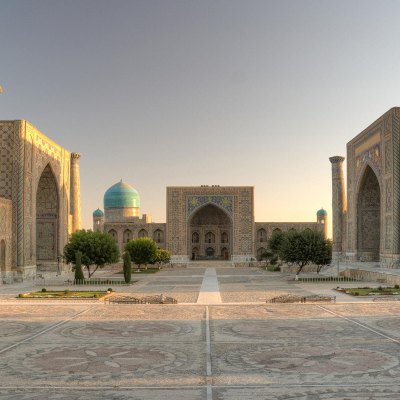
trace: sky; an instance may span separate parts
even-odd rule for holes
[[[92,228],[92,212],[103,205],[103,195],[108,188],[122,179],[138,191],[141,199],[141,213],[152,214],[154,222],[166,222],[166,186],[226,185],[255,187],[255,220],[261,222],[316,222],[316,211],[322,207],[328,211],[330,231],[332,223],[331,166],[328,158],[335,155],[346,156],[346,143],[392,107],[399,106],[400,66],[400,1],[252,0],[212,0],[112,1],[94,0],[42,1],[0,0],[0,99],[0,120],[24,119],[68,151],[83,153],[80,161],[83,228]]]

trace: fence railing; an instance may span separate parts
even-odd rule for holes
[[[111,278],[113,279],[100,278],[80,280],[76,280],[53,278],[37,278],[33,280],[33,285],[36,286],[85,286],[108,285],[120,285],[127,284],[123,278]]]
[[[364,280],[363,278],[359,277],[347,277],[343,276],[335,277],[323,277],[319,276],[321,277],[301,277],[296,281],[299,282],[311,283],[314,282],[348,282],[355,281],[359,282]]]

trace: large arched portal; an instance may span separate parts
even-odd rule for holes
[[[59,251],[58,246],[58,234],[59,212],[59,199],[56,180],[49,163],[44,169],[40,178],[36,194],[36,257],[38,265],[46,263],[56,263]]]
[[[358,244],[357,248],[359,258],[364,260],[379,261],[380,245],[380,186],[377,178],[371,167],[367,166],[360,184],[358,196]]]
[[[208,259],[221,259],[225,260],[230,258],[231,252],[231,237],[232,233],[231,226],[231,222],[227,214],[220,208],[212,204],[208,204],[195,212],[190,220],[189,225],[190,232],[188,236],[190,240],[189,246],[191,259],[205,260]],[[209,247],[212,242],[212,248]],[[192,240],[196,237],[196,241]]]

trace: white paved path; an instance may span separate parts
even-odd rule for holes
[[[197,300],[197,304],[221,304],[222,302],[215,268],[206,268],[205,273],[203,280]]]

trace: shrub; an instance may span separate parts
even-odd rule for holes
[[[94,298],[99,298],[99,294],[95,293],[97,294],[94,294]]]
[[[67,294],[69,294],[69,290],[67,289],[65,289],[64,293]]]
[[[113,291],[112,288],[109,288],[106,290],[112,292]]]
[[[18,297],[21,298],[25,297],[24,296],[24,294],[20,293]]]
[[[359,292],[355,292],[354,294],[355,296],[359,296]]]
[[[47,292],[47,289],[46,288],[42,288],[41,292],[42,291],[43,292]]]
[[[278,266],[274,268],[274,271],[281,271],[281,268]]]
[[[400,287],[397,283],[394,287],[395,289],[399,289]]]
[[[376,289],[379,291],[383,291],[383,287],[381,286],[380,286]]]

